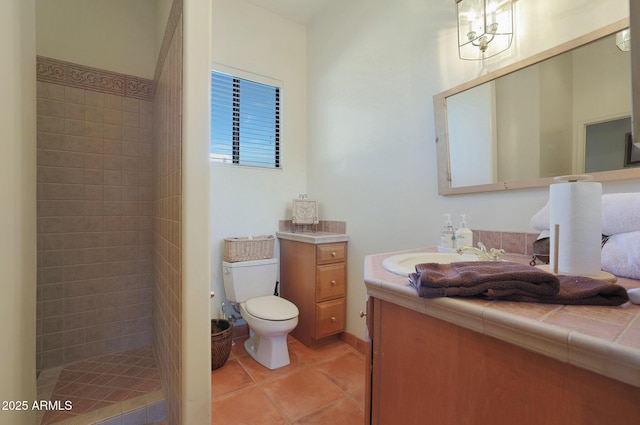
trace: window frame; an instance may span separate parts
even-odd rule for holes
[[[277,126],[273,160],[273,165],[249,164],[242,162],[240,156],[237,163],[233,157],[231,161],[225,161],[219,158],[214,158],[215,153],[211,152],[211,145],[214,139],[211,133],[209,143],[210,163],[222,166],[243,167],[266,170],[283,170],[283,84],[281,80],[233,67],[214,62],[210,68],[210,80],[212,72],[224,74],[234,79],[239,79],[276,88],[278,89],[276,105],[274,105],[278,112],[274,124]],[[236,145],[239,150],[241,134],[235,134],[235,130],[240,130],[234,126],[233,130],[232,155],[236,156]],[[213,88],[210,94],[209,113],[210,120],[213,116],[212,104],[213,102]]]

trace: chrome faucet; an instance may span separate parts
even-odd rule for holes
[[[491,248],[488,252],[485,246],[482,242],[478,242],[478,248],[470,246],[465,246],[461,247],[456,250],[458,254],[462,255],[465,251],[473,251],[481,260],[488,261],[501,261],[501,256],[505,253],[504,249],[499,249]]]

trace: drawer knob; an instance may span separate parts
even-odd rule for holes
[[[361,312],[360,310],[359,315],[361,318],[367,316],[367,313],[366,313],[362,311]]]
[[[336,317],[334,316],[331,317],[331,322],[334,323],[337,321]]]
[[[332,251],[331,254],[332,257],[336,257],[337,253],[334,251]]]
[[[331,286],[335,286],[337,282],[335,281],[337,280],[332,280],[331,282]]]

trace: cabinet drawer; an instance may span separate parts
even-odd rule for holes
[[[316,258],[317,264],[325,264],[337,262],[342,262],[346,261],[346,243],[343,242],[341,243],[321,244],[316,246]]]
[[[319,339],[343,331],[345,327],[345,302],[344,298],[333,300],[316,304],[316,338]]]
[[[346,268],[346,263],[342,263],[330,264],[317,266],[316,271],[316,301],[319,302],[345,296]]]

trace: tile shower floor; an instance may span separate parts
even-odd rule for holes
[[[311,350],[290,336],[288,342],[291,364],[285,367],[271,371],[254,361],[244,350],[243,343],[247,337],[235,338],[231,355],[225,365],[211,374],[212,396],[212,425],[240,424],[257,425],[300,425],[317,424],[348,425],[364,423],[365,375],[364,355],[344,342],[339,341]]]
[[[151,405],[162,400],[161,384],[152,349],[148,346],[122,352],[100,356],[81,361],[62,367],[43,371],[38,379],[38,387],[39,399],[60,400],[62,404],[69,400],[72,405],[72,410],[50,411],[45,412],[41,421],[41,425],[93,423],[121,414]]]

